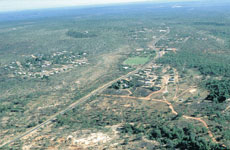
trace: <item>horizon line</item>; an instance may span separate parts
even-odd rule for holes
[[[104,3],[100,4],[82,4],[78,5],[62,6],[55,6],[35,8],[27,8],[21,9],[23,8],[12,10],[1,10],[0,8],[0,14],[9,13],[18,12],[31,11],[42,10],[55,9],[76,8],[86,8],[103,7],[109,6],[124,5],[130,4],[147,3],[165,3],[182,2],[190,2],[203,1],[207,1],[205,0],[146,0],[140,1],[141,0],[137,1],[121,2]]]

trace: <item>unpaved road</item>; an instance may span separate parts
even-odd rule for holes
[[[125,98],[135,99],[144,100],[149,100],[153,101],[160,102],[167,104],[173,114],[178,115],[178,112],[176,112],[172,104],[173,103],[171,103],[165,99],[165,96],[164,99],[160,100],[162,99],[152,99],[148,97],[137,97],[133,96],[121,95],[108,95],[104,94],[100,96],[112,97],[121,98]],[[208,126],[206,122],[201,118],[197,117],[193,117],[184,115],[182,117],[186,119],[195,120],[196,120],[202,123],[204,127],[208,129],[208,133],[213,142],[218,143],[214,137],[212,132],[210,131]],[[152,93],[151,95],[153,95]]]
[[[63,110],[53,115],[48,119],[42,123],[36,126],[22,134],[17,136],[14,138],[6,142],[1,145],[0,144],[0,148],[4,147],[5,146],[15,142],[15,141],[19,140],[24,137],[27,136],[33,132],[38,130],[39,129],[40,129],[46,125],[50,123],[54,120],[55,120],[57,116],[63,114],[68,111],[72,109],[78,105],[82,104],[88,100],[91,97],[100,93],[104,90],[110,86],[114,83],[121,79],[126,78],[132,74],[133,74],[144,68],[145,68],[155,61],[156,59],[160,57],[157,51],[156,54],[157,54],[153,60],[146,64],[137,68],[133,71],[128,73],[128,74],[122,76],[107,83],[96,89],[87,95],[80,99],[76,100],[76,102],[75,102]],[[156,38],[152,44],[154,45],[151,49],[153,50],[155,49],[155,44],[161,39],[167,35],[170,31],[169,27],[167,31],[167,32],[161,36],[157,39]]]
[[[82,104],[88,100],[91,97],[95,95],[96,95],[104,90],[110,86],[114,83],[121,79],[126,78],[132,74],[136,73],[137,72],[141,69],[144,68],[149,65],[152,61],[147,64],[141,67],[139,67],[135,70],[131,72],[107,83],[98,88],[82,98],[77,100],[77,101],[73,103],[69,106],[63,110],[53,115],[48,119],[44,122],[36,126],[22,134],[18,136],[17,136],[13,139],[2,144],[0,147],[1,148],[6,145],[8,145],[15,142],[16,141],[24,137],[37,130],[50,123],[54,120],[55,120],[57,116],[63,114],[68,111],[72,109],[78,105]]]
[[[163,99],[162,100],[160,99],[153,99],[149,96],[145,97],[139,97],[123,95],[101,95],[104,96],[110,97],[125,98],[135,99],[144,100],[149,100],[153,101],[160,102],[164,103],[168,105],[170,109],[173,114],[178,115],[178,112],[176,112],[172,104],[173,103],[170,103],[163,95]],[[185,115],[182,115],[182,117],[186,119],[195,120],[201,122],[203,125],[208,131],[209,136],[212,140],[214,143],[218,143],[215,138],[213,134],[210,130],[207,123],[201,118],[199,117],[193,117]],[[162,88],[157,93],[158,93],[161,92],[162,94],[163,90],[162,89],[164,88],[164,84],[162,84]],[[154,92],[150,94],[151,96],[155,94],[157,94],[155,93],[157,92]],[[190,90],[186,90],[182,93],[188,92]],[[227,146],[223,145],[221,145],[225,147]],[[189,89],[191,89],[190,87]]]

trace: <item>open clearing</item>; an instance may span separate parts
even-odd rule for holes
[[[147,61],[148,63],[149,57],[140,57],[136,56],[138,57],[133,57],[129,58],[123,62],[125,63],[123,64],[130,65],[142,65],[146,63]]]

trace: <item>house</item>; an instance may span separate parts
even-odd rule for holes
[[[136,51],[143,51],[145,49],[141,48],[137,48],[139,49],[136,49]]]
[[[166,48],[166,51],[176,51],[178,49],[174,48]]]
[[[149,68],[148,68],[144,70],[150,72],[153,70]]]
[[[151,86],[152,84],[152,82],[148,81],[146,81],[145,84],[147,86]]]
[[[126,83],[121,86],[124,88],[129,88],[129,84],[128,86]]]
[[[167,32],[167,30],[159,30],[159,32]]]
[[[174,81],[174,77],[172,77],[168,80],[170,81]]]
[[[141,80],[137,80],[140,82],[144,83],[146,81],[139,79]]]
[[[171,48],[167,48],[166,51],[173,51],[173,49]]]

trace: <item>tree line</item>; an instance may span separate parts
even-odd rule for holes
[[[178,69],[178,71],[182,72],[187,69],[197,69],[204,77],[208,76],[211,78],[208,80],[204,80],[201,85],[208,90],[210,94],[208,95],[207,99],[210,100],[217,102],[222,102],[229,98],[230,92],[230,80],[228,79],[230,76],[230,58],[227,57],[222,55],[206,54],[201,52],[195,51],[190,51],[182,50],[184,51],[180,51],[177,53],[168,53],[163,57],[159,59],[158,58],[158,63],[166,64],[170,64],[173,68],[174,67]],[[219,80],[214,77],[222,77],[222,80]]]

